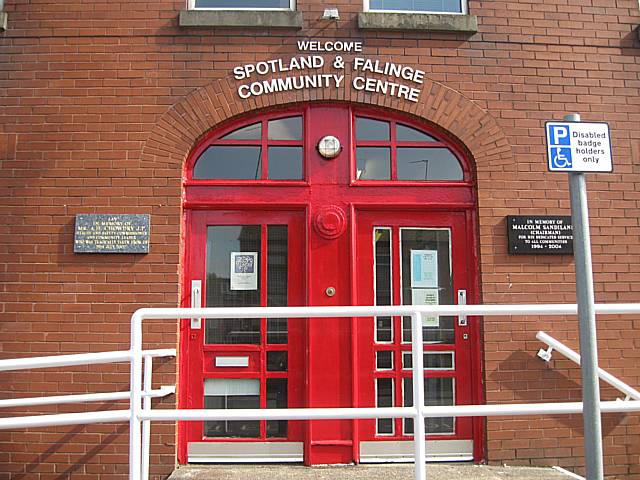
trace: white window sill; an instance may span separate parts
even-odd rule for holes
[[[360,29],[367,30],[391,30],[449,32],[476,33],[478,28],[477,19],[475,15],[456,14],[412,13],[368,12],[363,12],[358,14],[358,25]]]
[[[302,29],[302,14],[296,11],[250,10],[180,10],[179,27],[213,27],[274,28]]]

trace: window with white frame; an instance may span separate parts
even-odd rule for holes
[[[189,5],[191,9],[209,9],[213,10],[217,9],[232,10],[295,10],[295,0],[189,0]]]
[[[364,10],[374,12],[378,11],[381,12],[418,13],[466,13],[466,0],[364,0]]]

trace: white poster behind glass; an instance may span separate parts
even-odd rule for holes
[[[258,252],[231,252],[230,271],[230,290],[258,290]]]
[[[412,291],[412,305],[439,305],[439,290],[436,288],[414,288]],[[422,321],[422,325],[425,327],[439,327],[439,316],[423,316]]]
[[[411,288],[438,288],[438,265],[437,250],[411,250]]]

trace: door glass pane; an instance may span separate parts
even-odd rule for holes
[[[389,122],[358,117],[356,119],[356,139],[359,141],[365,140],[390,141],[390,129]]]
[[[204,409],[237,409],[260,408],[260,383],[258,379],[204,379]],[[250,438],[259,436],[259,421],[204,421],[204,436],[209,437],[221,437]]]
[[[453,305],[453,286],[450,247],[450,231],[446,229],[401,228],[402,292],[402,304],[407,305]],[[440,317],[423,317],[423,336],[425,343],[454,344],[454,317],[450,316]],[[411,342],[411,317],[403,317],[403,342]]]
[[[266,387],[267,393],[266,404],[267,408],[288,408],[288,396],[287,387],[288,383],[286,378],[273,378],[266,380]],[[267,437],[273,438],[275,437],[282,438],[287,436],[287,420],[271,420],[266,422],[266,429]]]
[[[272,180],[299,180],[303,178],[303,162],[302,147],[268,147],[268,178]]]
[[[357,147],[356,152],[356,180],[388,180],[391,178],[390,173],[390,149],[387,147]]]
[[[420,181],[433,180],[463,180],[463,172],[459,162],[449,149],[445,148],[433,148],[423,147],[419,148],[407,147],[399,147],[397,150],[397,172],[398,180],[416,180]]]
[[[288,355],[287,351],[268,351],[266,356],[267,358],[267,371],[287,371],[288,367]]]
[[[425,378],[424,383],[425,406],[450,406],[455,404],[454,382],[454,378]],[[455,424],[454,417],[443,417],[441,418],[425,418],[425,424],[426,432],[430,434],[450,434],[455,433]],[[403,378],[403,386],[404,406],[413,406],[413,389],[412,378]],[[413,435],[413,419],[405,419],[404,424],[404,433],[408,435]]]
[[[207,226],[206,267],[206,307],[245,307],[260,306],[259,255],[261,248],[260,225],[246,225],[242,226]],[[260,319],[207,319],[205,325],[205,342],[209,344],[260,344]],[[239,252],[254,263],[252,272],[245,273],[242,282],[232,282],[231,269],[236,267],[232,262],[232,254],[235,259]]]
[[[393,369],[393,351],[376,351],[376,370],[389,370]]]
[[[423,357],[423,365],[425,370],[454,370],[454,352],[424,352]],[[403,352],[402,356],[403,364],[403,369],[412,369],[412,352]]]
[[[389,378],[376,378],[376,391],[377,401],[376,403],[377,407],[393,407],[393,379]],[[393,434],[393,426],[394,422],[392,418],[377,419],[377,434]]]
[[[226,140],[230,139],[241,140],[261,140],[261,123],[259,122],[238,129],[222,137],[222,139]]]
[[[288,227],[285,225],[268,225],[267,230],[267,250],[268,254],[267,259],[267,306],[272,307],[277,307],[288,306]],[[279,318],[271,318],[267,320],[267,343],[272,344],[286,344],[288,341],[288,320]]]
[[[211,146],[204,151],[196,162],[193,173],[193,179],[248,179],[253,180],[261,178],[261,146]]]
[[[302,116],[297,116],[293,117],[272,120],[268,122],[268,136],[269,140],[302,140]]]
[[[391,259],[391,230],[388,228],[375,227],[373,233],[375,264],[374,275],[375,273],[375,305],[382,305],[386,306],[392,304],[392,282]],[[393,342],[393,334],[392,321],[391,317],[376,317],[375,322],[375,334],[376,342]]]

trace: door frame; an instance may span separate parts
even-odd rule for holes
[[[398,237],[391,241],[392,249],[394,284],[399,283],[402,289],[402,273],[401,230],[419,228],[440,230],[450,229],[450,254],[454,303],[457,303],[455,292],[460,289],[467,290],[467,303],[477,303],[479,297],[476,255],[469,255],[470,250],[475,252],[475,236],[470,233],[470,227],[475,226],[475,216],[473,210],[468,208],[453,209],[405,207],[374,205],[367,205],[352,209],[354,229],[354,250],[371,241],[371,232],[362,230],[368,227],[391,227],[393,232],[397,231]],[[481,374],[479,358],[481,326],[479,317],[468,317],[468,327],[459,328],[455,317],[456,332],[455,351],[462,350],[465,354],[468,369],[459,373],[457,358],[454,378],[464,377],[470,383],[463,403],[458,403],[460,396],[456,396],[456,404],[477,404],[483,401],[482,383],[478,381]],[[412,437],[396,431],[388,437],[374,434],[372,439],[358,428],[361,462],[394,462],[411,461]],[[459,435],[470,437],[473,444],[472,458],[476,460],[481,459],[485,447],[484,434],[484,423],[482,418],[469,418],[463,432],[453,434],[430,434],[428,451],[435,452],[431,460],[470,460],[468,454],[461,457],[439,443],[443,440],[462,449],[468,448],[468,441]],[[383,348],[377,348],[373,332],[364,334],[369,338],[363,339],[362,328],[371,328],[359,323],[354,335],[354,348],[361,353],[360,368],[353,370],[358,377],[355,381],[361,389],[372,388],[364,384],[376,379],[375,355],[366,361],[361,355],[366,355],[364,342],[371,342],[374,351]],[[374,266],[374,259],[367,256],[363,260],[361,251],[358,261],[352,255],[353,289],[356,293],[355,304],[368,305],[374,302],[364,300],[371,294],[375,303],[375,282],[373,276],[368,280],[372,283],[362,287],[359,283],[365,274],[361,269],[361,263]],[[394,338],[400,338],[399,349],[403,351],[402,332],[396,325]],[[373,444],[387,442],[390,451],[385,454]],[[395,407],[402,397],[397,397],[401,384],[394,388]],[[392,378],[410,376],[410,370],[404,375],[401,368],[399,374],[394,373]],[[393,304],[397,304],[401,294],[399,292],[392,297]],[[467,344],[460,338],[464,332],[470,336]],[[365,399],[366,406],[371,406],[374,397]],[[376,454],[362,452],[363,445]],[[395,339],[389,348],[397,350]],[[375,258],[375,250],[370,250],[371,255]],[[409,342],[405,348],[410,351]],[[362,395],[362,390],[358,390],[358,395]],[[460,390],[457,384],[454,391]]]
[[[212,225],[288,225],[288,240],[295,239],[288,243],[288,304],[292,306],[307,305],[306,276],[299,282],[292,282],[293,268],[307,271],[305,250],[307,242],[306,223],[306,209],[256,209],[219,208],[212,209],[187,210],[184,220],[189,222],[189,240],[185,246],[185,268],[183,276],[183,293],[181,300],[181,307],[191,307],[191,280],[202,280],[201,295],[202,305],[206,306],[206,258],[207,226]],[[304,439],[304,426],[301,422],[289,421],[289,430],[286,438],[261,439],[253,438],[205,438],[204,433],[197,435],[196,430],[200,429],[204,422],[178,422],[178,458],[181,463],[187,463],[191,457],[198,462],[225,462],[234,461],[229,453],[241,443],[253,444],[253,448],[247,448],[244,457],[234,460],[267,462],[290,461],[302,461],[302,443]],[[180,357],[179,408],[202,408],[203,393],[202,386],[204,378],[259,378],[262,386],[267,381],[263,367],[260,371],[245,371],[232,367],[212,377],[212,370],[205,367],[206,360],[214,349],[204,342],[206,320],[202,319],[201,329],[192,330],[189,320],[180,320]],[[286,346],[289,360],[287,373],[288,385],[297,384],[300,392],[288,398],[300,407],[306,403],[304,384],[306,359],[303,347],[306,343],[307,323],[305,319],[293,319],[298,325],[289,325],[289,337]],[[216,349],[218,353],[227,354],[276,350],[281,348],[268,348],[266,342],[265,320],[261,319],[261,335],[264,340],[254,348],[245,344],[223,345]],[[221,446],[221,455],[217,457],[203,452],[202,444],[215,443]],[[261,267],[259,275],[262,295],[266,296],[266,274]],[[259,256],[261,265],[267,265],[263,254],[268,245],[263,244]],[[298,258],[296,265],[292,265],[291,258]],[[260,358],[260,364],[265,363],[265,358]],[[298,338],[297,342],[292,342],[292,338]],[[292,393],[292,388],[288,386],[288,392]],[[195,444],[195,448],[191,449],[190,444]]]
[[[307,240],[313,227],[311,218],[315,198],[311,192],[312,174],[318,159],[326,166],[326,160],[320,158],[315,150],[316,134],[312,132],[309,112],[315,108],[340,109],[350,115],[348,137],[343,154],[347,154],[346,178],[341,177],[343,206],[346,212],[351,278],[351,304],[355,302],[357,285],[354,273],[357,267],[355,233],[357,212],[372,210],[383,212],[436,212],[441,211],[464,212],[468,247],[467,262],[470,269],[468,303],[478,303],[480,299],[480,278],[478,270],[479,227],[477,217],[476,183],[471,159],[465,147],[437,126],[427,125],[400,112],[336,102],[331,104],[308,103],[300,106],[268,111],[249,118],[227,123],[220,128],[213,129],[198,142],[184,167],[183,218],[183,258],[181,306],[189,306],[190,289],[187,280],[191,267],[188,252],[188,239],[193,216],[199,210],[239,210],[251,212],[263,210],[305,211]],[[294,114],[304,115],[304,132],[303,143],[305,151],[303,170],[307,176],[304,180],[277,182],[265,179],[253,182],[208,180],[196,181],[190,176],[197,153],[203,151],[206,143],[231,131],[239,126]],[[433,181],[428,184],[412,181],[356,181],[354,173],[356,143],[354,139],[355,114],[366,117],[388,119],[412,126],[440,138],[459,158],[464,171],[464,181],[451,182]],[[471,322],[473,403],[484,403],[484,394],[481,333],[483,328],[478,320]],[[480,418],[473,418],[474,442],[474,460],[479,461],[486,459],[485,420]],[[187,334],[183,321],[180,326],[180,391],[187,388],[183,381],[188,378],[185,370],[189,353],[183,340]],[[353,420],[353,460],[360,461],[358,420]],[[186,463],[186,443],[179,440],[184,437],[183,421],[179,426],[178,462]],[[354,406],[358,399],[358,382],[355,374],[352,382]],[[304,276],[308,287],[310,281],[308,248],[305,259],[307,271]],[[354,334],[351,348],[357,348]],[[184,408],[183,398],[179,398],[180,408]],[[304,297],[307,305],[309,297],[308,291]],[[309,366],[305,366],[305,374],[309,375]],[[351,351],[355,363],[356,350]]]

